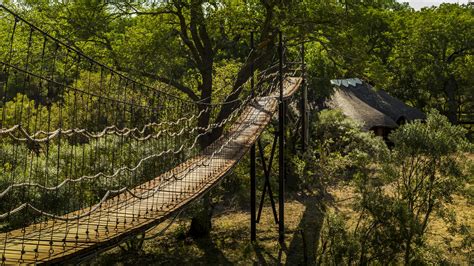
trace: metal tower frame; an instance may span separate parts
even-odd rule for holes
[[[286,181],[285,164],[285,133],[286,102],[284,98],[283,84],[284,76],[283,70],[284,62],[283,38],[281,30],[278,34],[279,43],[278,44],[278,55],[279,61],[278,65],[279,93],[278,131],[275,131],[268,165],[265,158],[263,147],[259,138],[257,142],[264,175],[264,184],[259,206],[258,213],[256,206],[257,199],[256,198],[256,150],[257,148],[255,143],[251,146],[250,153],[250,181],[251,229],[251,242],[256,241],[256,234],[257,224],[260,220],[265,197],[268,191],[275,222],[278,226],[279,240],[282,243],[285,239],[285,226],[284,222],[285,200],[285,185]],[[307,104],[307,92],[305,76],[305,48],[303,42],[300,51],[301,55],[302,73],[302,84],[303,90],[301,94],[301,136],[301,142],[302,151],[305,152],[307,148],[308,138],[307,129],[308,131]],[[278,213],[277,213],[275,201],[270,183],[271,169],[277,145],[279,150],[278,159],[279,170],[278,177]],[[252,75],[251,79],[252,93],[254,89],[254,67],[252,63],[251,67]],[[251,49],[254,49],[254,33],[252,32],[250,38]]]

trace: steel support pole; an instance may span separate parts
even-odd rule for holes
[[[264,155],[264,149],[259,139],[258,147],[264,173],[265,176],[264,185],[260,202],[259,209],[258,209],[256,222],[259,223],[266,193],[268,188],[268,192],[273,213],[274,217],[275,223],[278,224],[278,216],[272,190],[271,188],[270,179],[274,155],[278,140],[278,134],[275,134],[272,146],[270,157],[268,164],[266,162]]]
[[[306,78],[305,57],[305,45],[304,41],[301,45],[302,70],[302,89],[303,89],[302,93],[301,114],[302,128],[301,126],[302,132],[302,151],[305,152],[307,148],[308,142],[308,133],[307,100],[307,95]]]
[[[250,195],[251,207],[251,218],[250,216],[251,224],[251,242],[256,241],[256,147],[255,143],[251,146],[250,153],[250,183],[251,181],[250,187],[251,191]],[[253,97],[255,95],[254,86],[254,66],[252,61],[251,68],[251,91]],[[253,53],[254,45],[254,33],[251,31],[250,40],[251,53]]]
[[[283,44],[282,33],[280,30],[279,35],[279,43],[278,47],[279,61],[279,87],[280,91],[279,102],[279,160],[279,241],[283,243],[285,236],[284,220],[285,184],[285,173],[284,146],[285,140],[284,136],[285,130],[285,120],[284,122],[285,114],[284,93],[283,78]]]

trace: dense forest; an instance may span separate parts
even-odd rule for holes
[[[34,180],[45,185],[57,185],[71,176],[90,176],[111,169],[142,167],[140,158],[181,145],[192,145],[191,149],[172,153],[146,161],[140,172],[125,172],[117,179],[77,183],[59,192],[40,193],[40,188],[12,190],[13,195],[0,194],[0,217],[26,200],[53,213],[64,214],[98,202],[107,189],[138,185],[168,170],[170,166],[196,155],[226,131],[224,124],[234,118],[241,102],[251,95],[249,81],[255,72],[263,74],[275,59],[279,33],[283,34],[289,61],[301,61],[301,48],[304,44],[309,111],[309,142],[307,151],[299,150],[300,140],[288,133],[287,168],[288,202],[299,202],[304,210],[294,216],[303,218],[288,225],[291,243],[282,263],[319,265],[388,264],[472,264],[474,173],[473,159],[474,87],[474,5],[445,4],[416,11],[407,4],[391,0],[368,1],[262,0],[78,1],[25,1],[4,1],[4,5],[69,48],[62,49],[36,29],[0,13],[0,41],[0,54],[1,130],[20,124],[28,132],[51,132],[56,128],[90,128],[91,134],[65,133],[65,142],[53,134],[45,133],[47,144],[21,143],[20,135],[0,136],[0,193],[14,183]],[[185,212],[178,228],[148,247],[149,263],[198,263],[202,258],[188,255],[218,234],[233,238],[226,228],[215,229],[216,215],[221,219],[227,215],[224,210],[249,211],[249,158],[245,157],[226,180]],[[424,112],[427,119],[402,125],[388,136],[390,144],[336,110],[322,110],[324,101],[333,93],[332,79],[356,77]],[[146,136],[184,128],[180,123],[148,126],[147,122],[162,119],[174,121],[199,114],[196,124],[200,129],[213,128],[197,144],[192,141],[201,132],[188,132],[181,136],[170,135],[165,142],[152,138],[144,145],[138,141]],[[267,240],[259,239],[258,249],[269,253],[264,256],[245,247],[236,251],[221,243],[218,248],[232,250],[228,260],[206,258],[207,263],[272,263],[274,245],[266,249]],[[135,239],[122,248],[97,259],[99,263],[132,262],[145,252],[136,250]],[[0,232],[23,227],[25,217],[37,222],[32,214],[0,222]],[[11,64],[26,57],[25,69],[49,76],[47,81],[14,71]],[[261,136],[265,153],[271,153],[272,134],[266,132]],[[120,129],[104,139],[93,137],[112,125]],[[238,236],[231,245],[248,245],[249,238]],[[138,135],[123,133],[125,129],[144,128]],[[44,176],[57,178],[54,183],[42,182]],[[53,84],[70,84],[71,90]],[[105,96],[119,103],[101,100]],[[305,216],[316,209],[317,216]],[[68,202],[66,206],[59,206],[58,201]],[[258,187],[263,188],[263,179],[258,181]],[[93,66],[92,59],[103,64]],[[124,104],[133,98],[133,105]],[[276,177],[270,185],[276,187]]]

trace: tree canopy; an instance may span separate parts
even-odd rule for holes
[[[435,211],[443,211],[442,207],[467,179],[459,164],[464,152],[469,152],[464,129],[450,124],[474,121],[474,5],[445,4],[417,11],[394,0],[341,1],[289,0],[242,0],[67,1],[10,0],[3,3],[35,25],[86,55],[136,80],[193,103],[199,111],[197,126],[201,129],[224,121],[240,105],[245,85],[256,72],[262,72],[274,62],[279,32],[283,32],[288,60],[300,60],[301,44],[306,48],[308,92],[311,107],[316,107],[332,92],[331,79],[356,77],[426,112],[433,109],[425,123],[418,122],[401,127],[389,137],[396,146],[390,151],[381,139],[360,130],[360,126],[337,112],[321,112],[314,126],[312,154],[293,158],[300,174],[310,176],[324,188],[335,180],[350,176],[362,196],[357,201],[365,219],[361,225],[362,235],[352,234],[348,247],[338,246],[350,259],[341,257],[335,264],[354,260],[356,252],[361,263],[382,262],[385,255],[397,262],[400,253],[405,253],[404,263],[417,262],[414,249],[423,246],[427,224]],[[9,77],[0,68],[0,88],[4,88],[4,102],[0,103],[4,121],[11,122],[18,109],[24,109],[40,117],[46,117],[53,125],[75,124],[55,114],[76,108],[76,94],[64,93],[48,83],[47,93],[40,83],[33,91],[25,76]],[[91,83],[88,93],[100,92],[103,80],[102,69],[93,69],[58,77],[73,83]],[[0,174],[2,182],[10,181],[7,172],[21,171],[9,154],[17,154],[11,141],[0,139],[3,170]],[[103,155],[113,164],[137,160],[143,146],[137,147],[135,152],[116,158],[114,145],[123,145],[118,139],[110,144],[105,141]],[[0,46],[0,58],[7,58],[13,54],[29,59],[30,49],[20,46],[14,47]],[[95,129],[104,121],[114,121],[114,116],[103,111],[98,119],[84,111],[80,115]],[[332,236],[328,228],[328,241],[340,241],[349,235],[341,229],[345,223],[335,216],[336,234]],[[41,71],[57,67],[67,68],[68,64],[55,64],[56,51],[53,56],[41,57]],[[224,127],[218,127],[199,141],[203,149],[222,134]],[[7,42],[11,38],[12,26],[0,18],[0,40]],[[25,145],[21,147],[25,163],[33,152],[39,157],[43,150]],[[28,41],[28,30],[23,29],[15,33],[25,46]],[[83,142],[83,154],[94,154],[92,143]],[[73,140],[65,146],[73,156],[74,146],[82,140]],[[101,106],[100,100],[93,102],[92,97],[85,110]],[[394,196],[382,191],[393,184],[397,185]],[[49,176],[48,160],[37,162]],[[199,217],[210,219],[207,205]],[[323,251],[320,261],[333,261]],[[159,161],[160,168],[169,167],[168,161]],[[384,239],[396,244],[389,247],[382,245]],[[143,114],[131,112],[138,121]],[[96,161],[90,155],[89,163],[95,167]],[[96,194],[86,195],[92,203]],[[46,205],[54,205],[46,200],[37,198]],[[315,186],[312,182],[302,183],[308,187]],[[41,45],[39,38],[32,41],[36,45]],[[379,170],[374,183],[374,169]],[[69,173],[56,173],[63,178]],[[45,50],[54,51],[52,44]],[[251,33],[256,43],[251,45]],[[165,113],[170,118],[177,114]],[[142,172],[144,177],[153,173]]]
[[[93,57],[112,65],[119,70],[153,81],[163,82],[174,87],[176,93],[180,93],[192,100],[213,101],[234,100],[240,93],[233,93],[250,75],[248,62],[257,59],[256,67],[269,60],[268,55],[276,40],[276,31],[282,29],[288,42],[308,42],[308,61],[312,91],[316,98],[325,96],[329,87],[328,79],[340,77],[361,77],[378,88],[382,88],[421,109],[435,107],[448,116],[453,123],[459,120],[472,120],[474,17],[472,5],[447,4],[415,11],[407,5],[390,0],[382,1],[343,1],[339,2],[313,1],[281,1],[263,0],[241,1],[230,0],[212,1],[197,0],[153,1],[144,3],[85,1],[63,2],[24,1],[15,4],[16,9],[23,10],[25,15],[58,37],[64,39]],[[250,55],[249,32],[256,32],[256,48]],[[217,119],[223,119],[233,106],[228,106]],[[209,123],[209,117],[204,117],[202,124]]]

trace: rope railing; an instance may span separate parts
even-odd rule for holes
[[[82,244],[100,243],[111,234],[116,236],[138,228],[145,223],[178,211],[185,202],[195,199],[216,182],[243,154],[253,136],[244,136],[250,132],[256,132],[266,125],[260,119],[270,119],[277,106],[280,77],[284,78],[285,86],[293,86],[290,75],[297,75],[300,70],[298,65],[288,61],[281,71],[275,55],[267,67],[255,72],[255,83],[248,80],[237,88],[224,87],[230,92],[195,101],[190,101],[168,93],[169,85],[161,83],[155,87],[141,83],[89,57],[76,48],[48,34],[0,4],[0,27],[7,30],[0,32],[0,242],[1,262],[37,262],[56,256],[57,252],[67,254]],[[232,109],[224,117],[220,117],[222,111],[230,105]],[[248,64],[253,50],[242,63]],[[228,100],[216,102],[221,97]]]
[[[54,37],[48,33],[34,25],[20,16],[4,5],[0,3],[0,8],[3,15],[2,19],[7,20],[14,21],[14,29],[15,29],[18,23],[24,23],[28,29],[29,28],[30,32],[36,32],[40,35],[44,36],[45,42],[47,40],[53,43],[59,47],[62,47],[75,54],[80,58],[83,58],[88,61],[95,65],[97,65],[101,68],[106,69],[115,75],[117,75],[122,78],[144,87],[150,91],[154,91],[157,89],[147,85],[139,83],[138,81],[133,80],[121,73],[102,63],[98,62],[77,49],[66,43]],[[163,91],[157,91],[161,94],[184,101],[187,101],[176,96]],[[14,30],[11,39],[13,40],[14,34]],[[10,50],[10,59],[12,56]],[[13,43],[10,44],[13,46]]]
[[[61,216],[70,212],[101,201],[98,197],[106,187],[114,196],[124,186],[133,187],[170,169],[176,164],[186,159],[183,152],[174,147],[185,147],[197,130],[190,132],[204,112],[209,111],[210,106],[202,110],[196,104],[138,82],[96,61],[46,33],[0,5],[2,31],[0,37],[2,47],[0,51],[0,187],[1,191],[0,222],[8,225],[2,229],[23,227],[44,219],[32,214],[35,208],[44,212]],[[23,213],[23,216],[14,217],[14,213]]]
[[[157,193],[161,191],[165,184],[158,186],[152,191],[147,191],[145,196],[141,196],[135,193],[134,191],[127,187],[116,190],[108,190],[98,203],[94,205],[91,209],[84,213],[72,217],[66,217],[53,214],[37,208],[29,203],[24,203],[11,211],[0,215],[0,219],[3,219],[11,215],[18,213],[24,209],[29,208],[41,215],[48,216],[46,217],[64,221],[71,221],[83,218],[95,212],[101,207],[103,203],[113,195],[121,194],[125,192],[129,194],[133,197],[141,200],[145,200],[151,198]],[[207,164],[202,161],[198,164],[193,164],[192,167],[188,168],[184,171],[178,174],[174,173],[170,178],[165,178],[164,181],[177,180],[182,180],[192,171],[198,167],[203,166],[208,166],[210,161],[212,161],[216,155],[222,152],[222,151],[235,137],[231,135],[225,138],[226,140],[218,149],[214,149],[211,155],[206,158]],[[257,116],[253,115],[253,118],[245,119],[248,124],[252,124]],[[197,143],[198,136],[196,137],[193,146]],[[261,97],[263,93],[262,93],[257,96]],[[243,110],[242,105],[239,111]],[[235,131],[233,135],[238,135]],[[145,157],[139,164],[146,159]],[[178,178],[179,174],[183,177]],[[28,186],[32,184],[24,184]],[[251,99],[251,96],[246,99]],[[233,119],[234,117],[230,117],[228,118]],[[135,169],[139,167],[138,164]],[[1,193],[0,198],[3,196]],[[129,170],[133,172],[133,169]],[[183,147],[180,147],[181,150]]]
[[[175,121],[170,121],[154,122],[144,125],[141,129],[136,127],[132,128],[120,128],[116,125],[111,125],[106,127],[99,132],[92,132],[85,128],[63,129],[56,129],[53,131],[47,132],[43,130],[38,131],[30,135],[21,124],[14,125],[10,128],[0,129],[0,135],[7,134],[15,140],[17,141],[44,142],[49,141],[60,135],[64,135],[69,137],[74,135],[79,134],[89,139],[92,138],[100,138],[108,134],[113,134],[117,136],[130,136],[137,140],[146,140],[154,136],[158,136],[169,131],[169,129],[163,129],[154,135],[150,134],[143,136],[138,136],[145,134],[146,130],[153,127],[162,127],[166,126],[169,127],[176,126],[183,123],[188,123],[201,117],[205,113],[216,107],[241,101],[243,100],[239,98],[238,99],[221,103],[214,103],[199,111],[198,115],[192,114],[188,117],[181,117]],[[14,136],[13,133],[16,129],[25,137],[23,138]],[[247,82],[238,87],[240,88],[248,85]],[[229,96],[238,92],[240,90],[236,89]],[[37,137],[42,135],[47,136],[39,139]],[[263,70],[262,73],[266,72],[268,70]],[[168,132],[169,136],[175,136],[169,133]],[[135,135],[136,132],[140,135]]]
[[[255,96],[249,95],[238,108],[233,110],[231,114],[225,119],[218,123],[211,123],[206,128],[200,127],[195,127],[190,130],[191,133],[196,132],[200,132],[189,147],[185,147],[185,145],[181,145],[178,149],[168,149],[157,154],[153,154],[141,159],[136,166],[132,167],[132,168],[125,166],[115,170],[113,174],[108,175],[102,172],[97,173],[93,175],[83,176],[73,179],[69,178],[64,180],[59,184],[55,186],[49,187],[36,183],[16,183],[12,184],[0,193],[0,199],[13,189],[23,187],[34,187],[52,191],[60,188],[69,183],[76,183],[85,180],[95,179],[99,177],[114,178],[124,171],[132,172],[139,168],[142,164],[144,162],[153,158],[159,158],[166,154],[178,154],[184,150],[193,150],[198,144],[198,140],[203,136],[210,133],[214,129],[222,127],[234,119],[247,107],[251,100],[264,95],[267,90],[263,90]],[[170,136],[175,137],[184,134],[184,128],[180,131],[175,133],[171,133]]]

